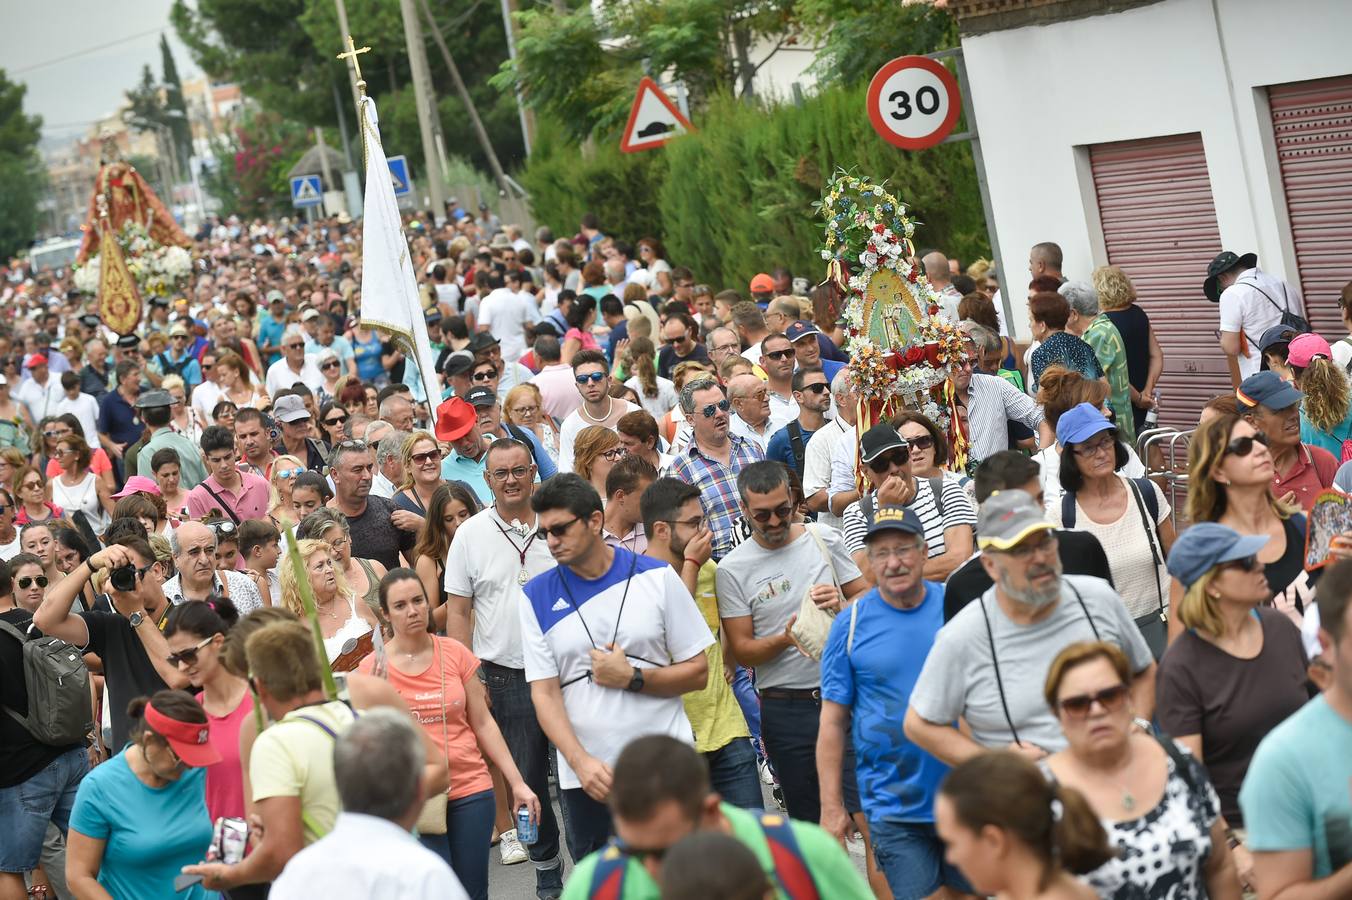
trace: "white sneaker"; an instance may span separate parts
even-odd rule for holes
[[[757,766],[760,780],[764,785],[771,786],[775,784],[775,778],[767,759],[762,758],[758,760]]]
[[[502,865],[513,865],[525,862],[528,858],[528,852],[518,840],[516,830],[512,829],[501,833],[499,846]]]

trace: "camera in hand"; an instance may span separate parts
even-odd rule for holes
[[[112,589],[122,592],[130,592],[136,590],[137,570],[135,564],[128,564],[112,569],[109,575],[109,581]]]

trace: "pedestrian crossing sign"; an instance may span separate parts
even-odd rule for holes
[[[395,197],[400,197],[411,193],[412,187],[407,160],[405,156],[399,155],[387,158],[387,162],[390,173]]]
[[[319,206],[323,203],[323,197],[321,179],[319,175],[305,175],[290,178],[291,195],[293,206],[300,208]]]

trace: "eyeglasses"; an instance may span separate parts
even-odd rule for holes
[[[540,408],[537,406],[523,406],[511,410],[512,415],[519,417],[525,417],[533,415],[537,413]]]
[[[740,345],[736,344],[723,344],[725,345],[711,346],[708,349],[711,355],[719,354],[727,352],[731,353],[740,351]]]
[[[278,470],[274,476],[283,479],[297,476],[305,470],[300,467],[295,467]]]
[[[476,382],[486,382],[498,377],[498,372],[493,369],[482,371],[477,371],[473,373],[472,380]]]
[[[574,524],[582,520],[580,517],[575,517],[568,521],[550,526],[539,527],[536,533],[536,539],[546,540],[549,537],[561,538]]]
[[[1085,442],[1075,445],[1071,448],[1075,454],[1083,458],[1089,458],[1097,455],[1101,452],[1110,451],[1115,446],[1116,440],[1115,432],[1110,431],[1102,438],[1089,442]]]
[[[716,403],[705,405],[701,411],[703,417],[707,419],[713,417],[718,412],[727,412],[730,408],[730,402],[725,398]]]
[[[166,659],[167,663],[176,670],[181,664],[190,666],[196,663],[198,652],[214,639],[214,635],[206,638],[195,645],[178,652],[170,654]]]
[[[350,538],[344,537],[340,537],[326,542],[331,549],[335,551],[338,551],[351,544]]]
[[[783,350],[763,352],[763,356],[774,360],[781,361],[793,358],[795,354],[792,348]]]
[[[1058,544],[1057,538],[1050,532],[1046,532],[1046,537],[1036,542],[1026,539],[1008,549],[1001,552],[1005,555],[1022,561],[1027,560],[1040,553],[1049,553],[1053,555],[1057,552]]]
[[[598,384],[606,378],[606,372],[594,372],[585,374],[575,374],[575,380],[577,384],[581,385],[589,383]]]
[[[750,515],[753,520],[760,524],[766,524],[773,518],[781,522],[787,522],[791,516],[795,507],[791,504],[785,504],[776,508],[767,510],[754,510],[750,511]]]
[[[700,515],[684,520],[663,520],[668,524],[674,526],[679,525],[698,529],[707,523],[708,519],[707,515]]]
[[[411,454],[410,461],[416,465],[423,465],[430,462],[436,462],[442,460],[442,455],[440,449]]]
[[[530,474],[533,466],[519,466],[509,469],[506,468],[494,470],[488,473],[489,477],[493,480],[503,482],[509,479],[518,480],[525,478]]]
[[[881,455],[868,463],[869,468],[876,473],[885,473],[895,466],[904,466],[910,462],[910,452],[908,444]]]
[[[622,446],[618,446],[602,452],[602,457],[609,461],[613,462],[623,458],[628,455],[628,450]]]
[[[1096,692],[1063,698],[1058,701],[1059,708],[1069,717],[1078,718],[1087,717],[1095,703],[1099,704],[1106,713],[1116,712],[1124,706],[1129,694],[1129,688],[1123,683]]]
[[[1230,441],[1225,450],[1226,455],[1232,454],[1241,458],[1248,456],[1254,450],[1255,444],[1268,445],[1268,439],[1265,433],[1258,432],[1252,435],[1243,436]]]
[[[925,546],[923,542],[916,542],[911,544],[893,548],[868,548],[867,553],[868,559],[883,562],[892,558],[902,559],[921,551]]]
[[[816,394],[820,394],[829,391],[829,384],[825,382],[817,382],[812,384],[804,385],[801,390],[805,393]]]
[[[335,368],[339,368],[340,364],[337,360],[329,360],[320,365],[321,370],[327,370]]]
[[[1247,572],[1254,572],[1264,568],[1264,566],[1258,559],[1256,555],[1251,555],[1235,560],[1228,561],[1221,564],[1219,568],[1224,569],[1236,569]]]
[[[47,575],[41,575],[37,576],[25,576],[17,579],[18,588],[26,590],[32,586],[35,581],[39,588],[45,589],[48,585],[49,581]]]

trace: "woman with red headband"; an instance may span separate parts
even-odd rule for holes
[[[67,854],[67,878],[70,891],[80,900],[152,900],[156,899],[205,900],[209,895],[199,883],[177,892],[174,883],[183,866],[200,862],[212,840],[212,824],[205,806],[205,768],[221,758],[210,742],[210,728],[204,709],[186,692],[165,690],[132,701],[127,711],[132,722],[129,744],[115,758],[91,771],[80,784],[70,821]]]

